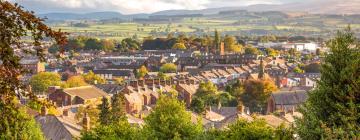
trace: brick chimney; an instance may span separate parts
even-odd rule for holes
[[[144,80],[138,80],[138,85],[142,87],[146,84],[145,83]]]
[[[43,116],[47,115],[47,108],[44,106],[42,106],[41,109],[41,115]]]
[[[134,87],[136,89],[138,86],[138,81],[130,81],[130,86]]]
[[[160,83],[161,86],[166,86],[166,80],[161,80]]]
[[[69,116],[69,110],[68,109],[64,109],[63,112],[63,116],[67,116],[65,117]]]
[[[83,129],[85,130],[89,130],[90,128],[90,118],[87,113],[85,113],[83,119],[82,123],[83,125]]]
[[[221,56],[225,55],[225,51],[224,42],[221,42],[220,45],[220,54]]]
[[[238,107],[237,105],[237,113],[241,115],[244,115],[245,113],[245,107],[242,103],[239,103]]]
[[[48,89],[48,94],[54,93],[56,90],[60,89],[60,86],[49,86]]]
[[[284,108],[283,106],[279,112],[280,117],[285,117],[286,113]]]

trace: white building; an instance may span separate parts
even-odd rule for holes
[[[316,51],[316,49],[320,46],[316,43],[289,43],[289,42],[284,44],[283,43],[282,48],[289,49],[293,48],[297,50],[298,51],[306,51],[315,53]]]

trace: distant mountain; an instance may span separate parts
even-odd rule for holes
[[[98,20],[111,19],[125,19],[142,18],[146,18],[150,16],[159,15],[165,15],[169,16],[176,15],[190,15],[194,14],[211,15],[218,14],[219,12],[226,11],[246,10],[251,11],[271,11],[294,12],[305,12],[319,14],[360,14],[360,0],[319,0],[315,1],[312,1],[300,3],[293,3],[278,5],[268,5],[264,4],[254,5],[243,7],[231,7],[215,8],[211,8],[199,10],[169,10],[161,11],[150,14],[142,14],[124,15],[120,13],[116,12],[98,12],[81,14],[73,13],[55,13],[41,14],[37,16],[46,17],[50,20],[69,20],[92,19]]]
[[[284,11],[282,12],[291,11],[296,11],[312,13],[317,14],[359,14],[360,12],[360,0],[320,0],[318,1],[313,1],[301,3],[294,3],[279,5],[253,5],[246,7],[242,7],[241,9],[252,11]]]
[[[116,12],[95,12],[91,13],[80,14],[74,13],[54,13],[40,14],[37,16],[41,17],[45,17],[51,20],[71,20],[88,19],[100,19],[98,20],[105,19],[122,18],[125,16],[120,13]]]

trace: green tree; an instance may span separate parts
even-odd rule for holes
[[[71,77],[67,80],[65,84],[65,88],[71,88],[75,87],[86,86],[87,84],[82,76],[73,76]]]
[[[119,121],[121,122],[117,122],[107,125],[100,125],[95,128],[91,129],[90,131],[86,131],[82,132],[81,139],[84,140],[135,140],[142,139],[141,134],[139,137],[139,133],[137,128],[132,126],[126,121]]]
[[[261,54],[260,53],[258,49],[254,47],[249,47],[249,46],[245,48],[245,54],[257,55]]]
[[[75,115],[75,119],[80,122],[80,120],[81,122],[83,118],[85,114],[86,112],[87,114],[90,118],[90,123],[92,127],[97,125],[98,124],[99,114],[100,111],[98,110],[96,105],[92,104],[91,104],[87,106],[82,106],[78,107],[77,113]]]
[[[217,51],[218,50],[219,50],[221,41],[219,33],[216,29],[215,31],[214,34],[214,40],[213,45]],[[208,41],[211,42],[211,39]]]
[[[84,49],[85,45],[84,41],[79,37],[80,38],[69,39],[69,41],[67,43],[64,47],[64,48],[66,51],[75,50],[79,51],[80,50]]]
[[[190,112],[187,112],[184,103],[181,102],[174,98],[165,96],[161,96],[152,112],[149,116],[144,119],[146,124],[144,127],[144,132],[148,138],[146,139],[157,139],[161,140],[178,139],[193,139],[197,137],[202,131],[202,126],[191,123],[191,116]]]
[[[40,128],[40,127],[31,116],[27,115],[26,112],[25,108],[19,108],[18,110],[14,110],[9,108],[2,102],[0,102],[0,109],[2,113],[7,113],[2,115],[8,115],[13,117],[11,118],[3,120],[2,119],[0,130],[1,131],[0,135],[0,139],[19,139],[38,140],[42,140],[44,139],[43,134]]]
[[[141,69],[138,69],[137,73],[136,73],[138,78],[142,78],[147,75],[148,71],[146,67],[144,65],[139,68]]]
[[[330,49],[330,53],[326,57],[321,66],[321,78],[318,82],[318,85],[315,90],[311,91],[308,95],[309,96],[304,106],[300,111],[303,115],[302,118],[296,121],[297,127],[297,132],[302,139],[358,139],[360,136],[360,91],[360,73],[359,75],[360,67],[360,49],[359,45],[356,41],[355,35],[354,35],[349,28],[344,31],[339,31],[336,37],[328,42],[326,46]]]
[[[259,68],[258,79],[262,79],[266,76],[264,76],[265,71],[265,67],[263,63],[263,59],[261,57]]]
[[[298,66],[294,68],[293,71],[295,73],[299,74],[304,73],[304,70],[303,70]]]
[[[139,50],[140,48],[140,44],[139,42],[135,40],[130,38],[125,38],[127,39],[123,39],[121,42],[121,48],[119,48],[119,51],[126,51],[124,52],[129,51]]]
[[[191,109],[194,110],[202,111],[204,109],[208,106],[220,106],[223,104],[229,104],[234,97],[227,92],[219,92],[216,86],[212,82],[208,81],[206,82],[204,82],[200,83],[199,87],[194,95],[193,100],[196,102],[191,104]],[[197,113],[201,113],[203,112],[199,112]]]
[[[206,110],[205,101],[203,99],[199,98],[193,98],[190,105],[191,108],[190,109],[195,112],[201,114],[203,114]]]
[[[165,73],[172,73],[177,71],[177,66],[173,63],[165,63],[167,64],[163,64],[160,68],[160,72]]]
[[[249,122],[248,121],[241,119],[240,118],[237,122],[229,126],[229,129],[225,131],[225,134],[228,139],[250,140],[260,140],[258,139],[265,140],[270,140],[274,138],[274,131],[264,120],[258,119],[253,120],[255,121]]]
[[[321,67],[320,63],[312,63],[307,65],[306,64],[305,68],[304,68],[306,73],[320,73],[320,67]]]
[[[85,43],[85,48],[83,49],[90,50],[103,50],[103,47],[99,39],[94,38],[90,38],[86,40]]]
[[[103,97],[102,100],[102,104],[98,105],[98,110],[100,110],[99,117],[99,121],[101,125],[106,125],[110,124],[111,118],[109,101],[108,101],[107,97]]]
[[[95,74],[91,71],[90,71],[86,74],[84,74],[82,75],[85,81],[90,84],[96,84],[94,83],[101,84],[105,84],[106,80],[99,76]]]
[[[125,106],[126,108],[125,102],[125,98],[123,94],[117,94],[113,95],[113,96],[111,100],[111,122],[115,123],[121,121],[126,120],[126,111]]]
[[[41,72],[31,77],[30,82],[31,87],[34,92],[46,92],[49,86],[60,86],[61,84],[61,78],[59,74],[50,72]]]
[[[172,49],[182,50],[186,50],[186,47],[184,43],[175,43],[172,47]]]

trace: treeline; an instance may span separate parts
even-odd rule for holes
[[[293,135],[294,133],[291,128],[287,128],[284,124],[276,128],[269,126],[263,119],[256,119],[252,121],[248,121],[243,119],[239,119],[233,124],[222,130],[213,128],[209,128],[207,131],[202,125],[201,114],[193,114],[186,110],[184,103],[179,101],[176,97],[176,93],[170,95],[160,94],[160,97],[156,105],[148,116],[144,120],[144,125],[141,127],[129,125],[123,106],[124,98],[122,94],[118,94],[113,96],[110,103],[107,98],[103,98],[102,103],[96,107],[92,107],[92,109],[98,109],[99,113],[96,120],[98,120],[90,130],[83,131],[81,139],[87,140],[92,139],[127,139],[132,140],[145,139],[143,140],[152,139],[164,140],[175,139],[196,139],[200,140],[211,139],[217,139],[221,140],[230,139],[238,139],[242,140],[253,139],[293,139]],[[92,112],[89,109],[82,113]]]
[[[175,36],[171,33],[165,38],[161,38],[145,37],[142,42],[136,35],[130,38],[126,38],[121,41],[118,40],[102,39],[80,36],[68,40],[68,41],[63,48],[65,51],[69,51],[74,50],[74,51],[89,50],[94,50],[110,52],[114,51],[123,52],[133,51],[140,50],[164,50],[173,49],[184,50],[188,49],[204,51],[212,53],[220,52],[221,41],[224,43],[224,51],[226,52],[237,53],[246,52],[245,49],[251,47],[244,43],[245,41],[234,36],[227,35],[222,38],[219,32],[215,31],[213,36],[208,35],[200,36],[187,36],[184,34],[182,34]],[[55,53],[59,50],[59,46],[55,45],[49,48],[49,53]],[[260,40],[266,38],[272,38],[268,40],[271,40],[277,39],[274,36],[270,37],[261,37],[258,39],[265,43],[267,40]],[[248,38],[242,38],[245,39],[250,39]]]
[[[67,43],[61,47],[65,51],[71,51],[92,50],[113,51],[115,48],[116,42],[115,40],[103,39],[92,38],[88,37],[81,36],[71,39],[69,39]],[[48,50],[50,53],[54,53],[58,52],[60,47],[57,45],[52,45]]]

